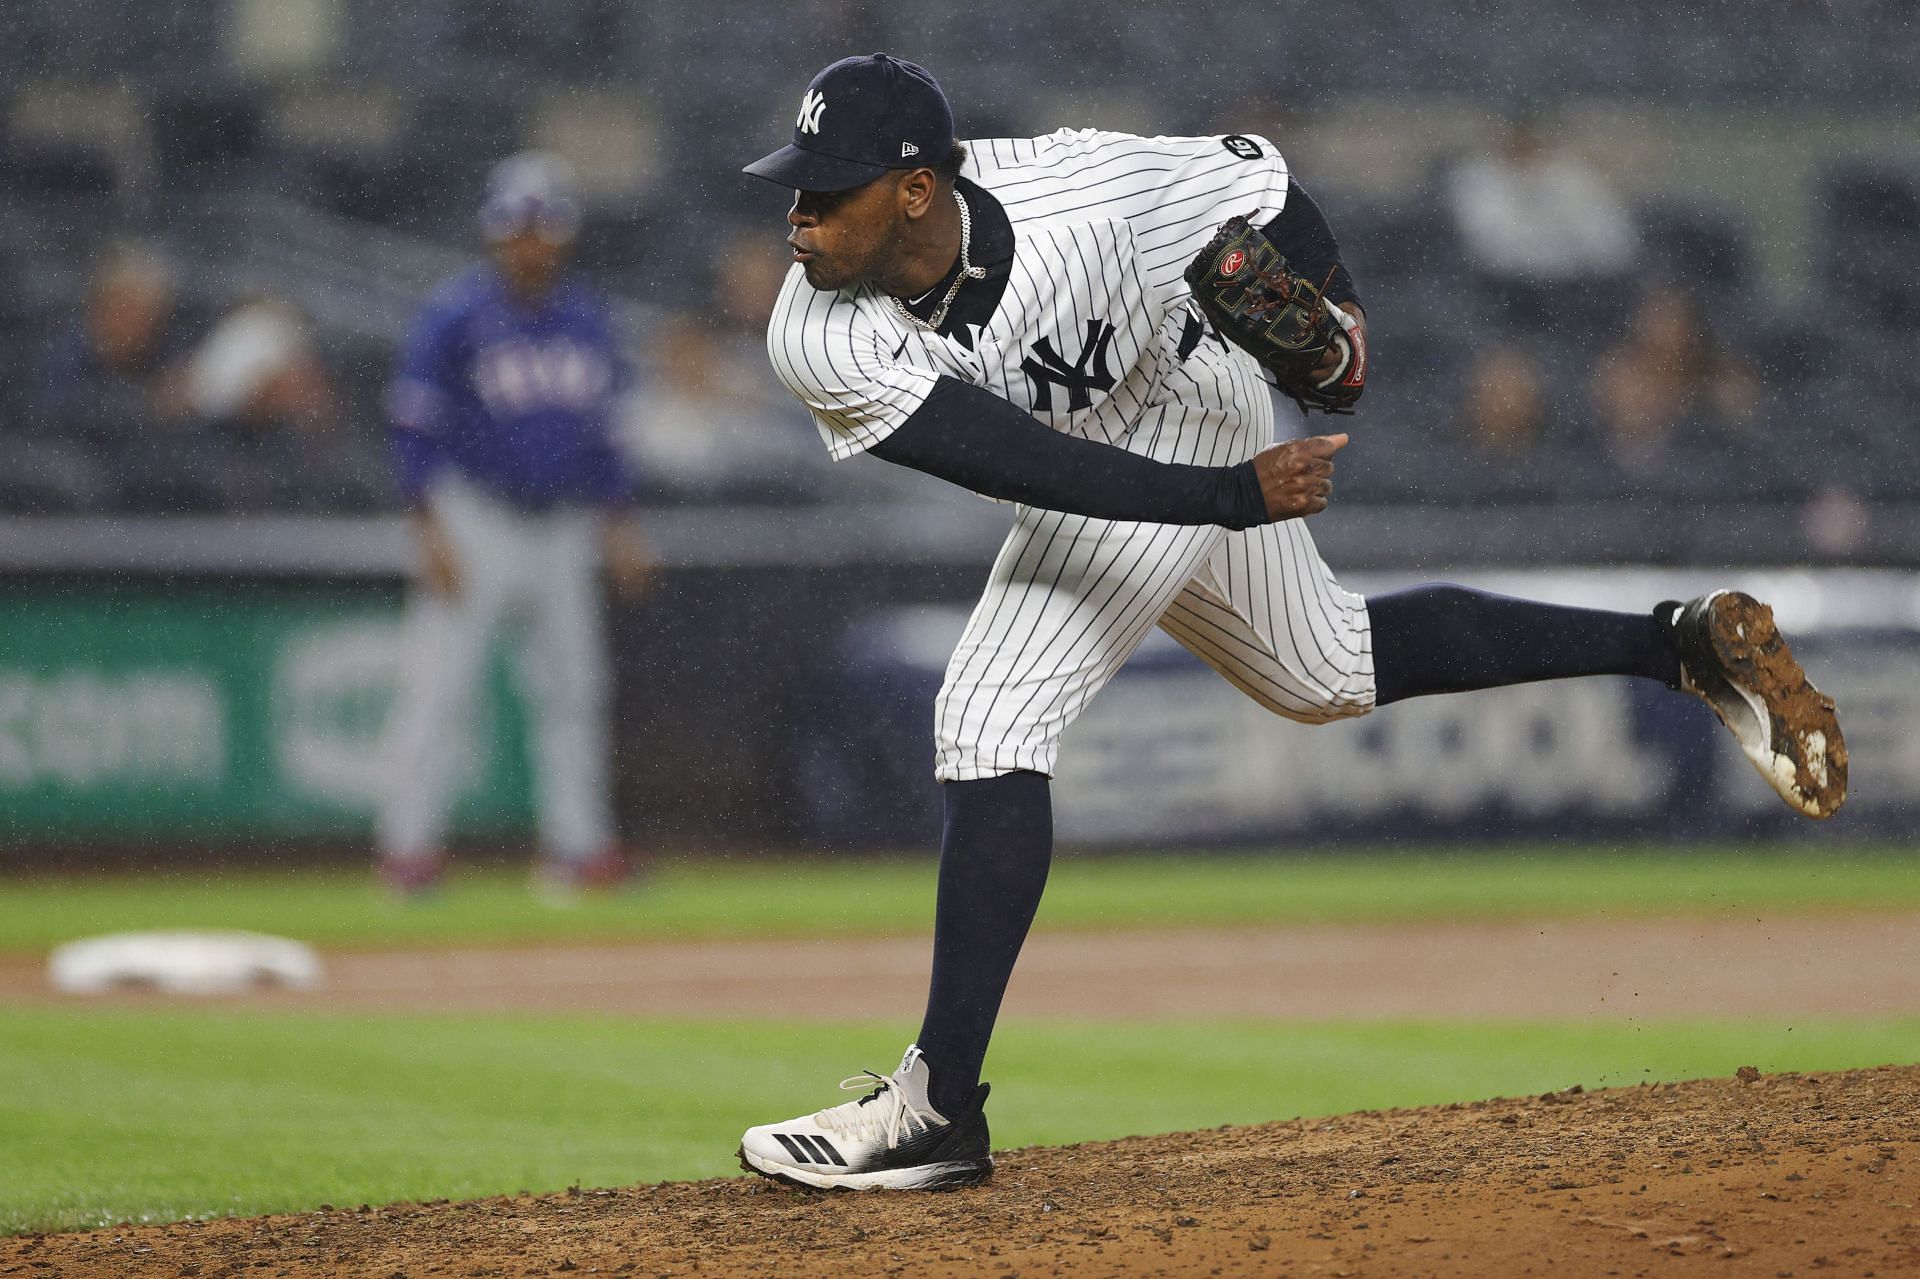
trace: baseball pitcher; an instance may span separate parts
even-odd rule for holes
[[[1846,755],[1832,703],[1810,686],[1760,602],[1724,591],[1634,615],[1557,607],[1440,584],[1367,599],[1339,587],[1303,522],[1326,507],[1341,433],[1274,444],[1273,386],[1309,410],[1351,413],[1370,376],[1364,308],[1329,227],[1269,139],[1250,136],[1151,138],[1088,130],[956,144],[948,99],[924,68],[879,54],[831,64],[804,91],[790,143],[745,169],[796,192],[787,221],[794,264],[769,321],[769,358],[838,459],[868,453],[1014,504],[1012,529],[948,668],[936,707],[937,767],[945,808],[931,988],[921,1032],[894,1074],[846,1080],[861,1099],[745,1133],[739,1154],[748,1170],[809,1187],[939,1188],[979,1182],[993,1169],[979,1074],[1002,995],[1043,890],[1052,849],[1048,783],[1063,732],[1156,625],[1274,713],[1309,725],[1349,718],[1409,697],[1601,673],[1644,677],[1709,701],[1770,785],[1799,812],[1825,818],[1845,798]]]

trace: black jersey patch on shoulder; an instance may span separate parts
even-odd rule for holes
[[[1252,160],[1261,158],[1263,154],[1262,146],[1252,138],[1237,134],[1224,136],[1220,139],[1223,147],[1232,154],[1243,159]]]

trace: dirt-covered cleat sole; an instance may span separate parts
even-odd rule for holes
[[[744,1170],[796,1188],[819,1191],[898,1190],[936,1192],[962,1189],[983,1183],[991,1177],[994,1167],[992,1158],[923,1164],[910,1167],[862,1172],[822,1173],[755,1156],[743,1147],[738,1152],[740,1165]]]
[[[1845,802],[1848,782],[1848,754],[1833,700],[1813,686],[1776,626],[1771,608],[1743,592],[1722,590],[1683,604],[1661,605],[1661,614],[1672,625],[1683,669],[1683,687],[1704,699],[1731,731],[1754,767],[1789,805],[1810,818],[1830,818]]]

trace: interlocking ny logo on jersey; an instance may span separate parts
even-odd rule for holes
[[[1113,387],[1115,380],[1108,367],[1108,349],[1115,330],[1113,324],[1090,318],[1086,323],[1086,341],[1077,359],[1070,365],[1054,348],[1048,338],[1040,338],[1033,346],[1034,355],[1023,360],[1021,367],[1032,385],[1034,409],[1042,411],[1052,411],[1052,386],[1057,385],[1067,389],[1069,411],[1090,408],[1094,389],[1105,393]]]
[[[796,128],[801,132],[817,134],[825,105],[824,93],[815,90],[805,93],[796,122]]]

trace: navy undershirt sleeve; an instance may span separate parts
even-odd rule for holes
[[[1280,213],[1261,230],[1297,273],[1317,283],[1332,273],[1324,294],[1330,302],[1362,305],[1349,272],[1340,261],[1338,244],[1321,210],[1302,186],[1290,178],[1287,199]]]
[[[918,470],[983,495],[1062,512],[1119,521],[1247,528],[1268,522],[1264,498],[1251,461],[1223,468],[1165,463],[1050,429],[1017,407],[983,389],[943,375],[921,408],[870,452],[885,461]]]

